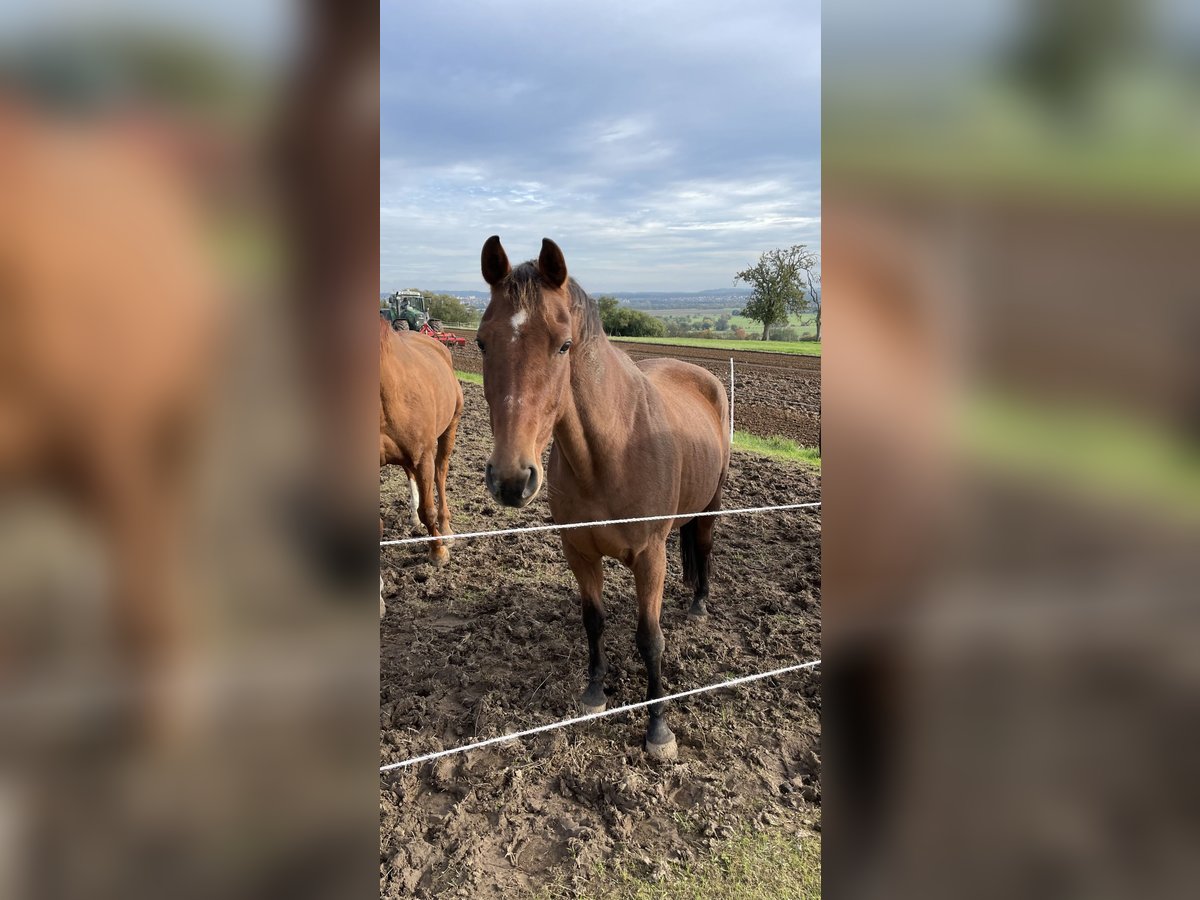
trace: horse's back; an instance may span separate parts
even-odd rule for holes
[[[686,430],[712,431],[721,446],[728,446],[728,400],[724,385],[708,370],[692,364],[668,358],[656,358],[639,361],[637,365],[657,389],[667,413]]]
[[[380,380],[381,430],[399,445],[405,455],[418,455],[427,451],[450,426],[461,412],[463,403],[462,392],[456,377],[450,352],[438,342],[424,335],[408,332],[393,332],[381,339]]]
[[[76,452],[90,453],[100,443],[129,443],[146,437],[187,405],[199,403],[215,368],[214,347],[223,311],[200,219],[184,183],[166,167],[128,142],[102,132],[68,132],[18,112],[0,110],[0,152],[7,160],[0,173],[0,260],[7,313],[0,337],[0,432],[0,467],[23,447],[35,455],[52,453],[46,442],[68,445]]]
[[[404,331],[400,332],[392,332],[393,343],[400,348],[400,360],[404,363],[410,362],[415,366],[426,366],[433,372],[438,366],[445,367],[452,375],[454,371],[452,355],[449,350],[440,342],[418,332]]]

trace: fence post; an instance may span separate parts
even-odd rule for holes
[[[734,433],[734,358],[730,357],[730,390],[729,394],[730,404],[730,418],[729,433],[730,441],[732,444]]]

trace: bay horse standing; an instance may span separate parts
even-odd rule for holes
[[[380,437],[379,466],[390,464],[402,466],[409,476],[413,524],[419,519],[432,537],[445,538],[451,534],[446,480],[459,422],[463,411],[463,394],[454,371],[451,353],[437,341],[419,333],[395,332],[381,317],[379,324]],[[444,541],[440,539],[430,543],[430,560],[437,565],[444,565],[450,557]]]
[[[539,258],[512,268],[498,236],[487,239],[481,253],[482,276],[491,287],[491,298],[477,333],[495,447],[484,473],[489,492],[504,505],[521,508],[535,498],[545,480],[539,460],[552,435],[554,440],[548,467],[551,515],[560,524],[677,513],[678,519],[564,531],[561,536],[564,555],[580,587],[582,616],[589,643],[588,685],[580,701],[587,712],[605,708],[604,679],[608,666],[601,641],[606,615],[602,596],[604,556],[617,559],[634,573],[638,605],[637,646],[647,668],[647,701],[663,696],[661,661],[664,645],[660,616],[666,568],[666,540],[672,529],[680,528],[685,583],[694,589],[690,617],[706,615],[714,517],[690,518],[687,513],[718,510],[730,460],[728,400],[723,385],[705,369],[669,358],[635,362],[609,342],[603,331],[597,305],[568,273],[563,253],[553,241],[544,239]],[[645,748],[653,758],[672,758],[678,749],[661,704],[650,705]]]

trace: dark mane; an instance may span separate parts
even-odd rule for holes
[[[535,262],[531,259],[514,268],[505,281],[511,299],[518,310],[532,310],[540,305],[542,288],[547,286]],[[572,312],[579,315],[581,324],[580,333],[580,343],[586,342],[604,335],[597,303],[578,283],[573,277],[568,277],[567,289],[571,302]]]

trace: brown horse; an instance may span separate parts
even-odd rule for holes
[[[12,96],[0,95],[0,343],[0,504],[25,485],[63,496],[101,532],[113,573],[111,600],[121,656],[146,699],[138,713],[146,734],[162,739],[181,726],[180,705],[167,697],[170,677],[177,673],[186,633],[179,560],[193,506],[189,486],[197,443],[207,430],[225,310],[202,219],[191,188],[169,159],[113,124],[98,119],[85,125],[56,119]]]
[[[664,642],[659,620],[666,569],[666,541],[671,529],[680,528],[685,582],[694,589],[690,616],[705,615],[714,517],[693,518],[685,514],[718,509],[730,459],[728,401],[722,384],[707,370],[667,358],[634,362],[605,338],[596,304],[569,275],[561,249],[545,238],[539,259],[512,268],[496,235],[482,246],[482,271],[492,296],[477,332],[495,446],[485,472],[488,490],[502,504],[521,508],[535,497],[543,482],[540,457],[553,434],[554,443],[549,462],[550,506],[556,524],[679,513],[675,520],[563,531],[563,551],[580,587],[583,620],[589,643],[588,685],[580,701],[587,711],[600,711],[606,702],[603,685],[607,664],[601,641],[605,617],[602,595],[604,557],[616,558],[634,573],[638,603],[637,646],[648,670],[648,701],[662,696],[661,663]],[[650,705],[646,749],[655,758],[671,758],[676,752],[676,740],[664,720],[664,704]]]
[[[414,509],[431,536],[442,538],[450,535],[450,513],[445,485],[458,425],[463,409],[463,394],[455,375],[451,353],[438,342],[418,333],[394,332],[385,320],[379,319],[380,436],[379,465],[394,464],[404,468],[409,477]],[[450,557],[443,539],[430,544],[430,560],[443,566]]]

